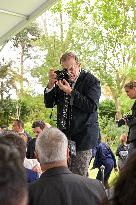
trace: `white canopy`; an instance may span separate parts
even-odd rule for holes
[[[24,28],[29,23],[32,21],[46,10],[58,0],[16,0],[0,0],[0,45],[4,44],[4,43],[14,35]]]

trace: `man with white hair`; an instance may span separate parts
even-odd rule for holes
[[[52,205],[88,205],[92,204],[95,205],[99,205],[106,196],[103,186],[99,181],[93,179],[89,179],[80,175],[74,174],[68,169],[67,164],[67,160],[69,156],[68,143],[67,139],[64,133],[59,130],[60,129],[54,128],[49,128],[41,133],[38,137],[36,141],[36,146],[35,148],[37,157],[40,163],[43,172],[39,180],[29,185],[29,205],[41,205],[45,204]]]

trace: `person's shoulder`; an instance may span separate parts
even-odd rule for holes
[[[98,188],[96,189],[100,189],[104,190],[104,186],[103,185],[100,181],[96,179],[92,179],[88,178],[89,182],[92,186]]]
[[[54,187],[52,185],[53,180],[51,181],[52,180],[48,180],[48,178],[40,177],[40,178],[36,180],[31,182],[31,183],[28,184],[29,194],[32,196],[34,196],[36,191],[36,195],[39,195],[45,190],[49,188],[50,190],[50,187]]]
[[[99,181],[95,179],[87,178],[87,177],[76,174],[73,174],[73,172],[70,176],[71,178],[75,178],[76,181],[80,182],[81,181],[86,183],[84,184],[90,184],[94,185],[94,184],[98,185],[101,183]]]
[[[97,179],[93,179],[78,175],[77,178],[80,184],[82,184],[83,188],[85,185],[85,187],[89,187],[90,191],[92,190],[93,187],[93,190],[97,190],[98,192],[101,191],[99,192],[104,192],[104,187],[102,183],[98,180]]]
[[[100,80],[98,78],[88,71],[84,70],[81,71],[81,76],[84,76],[82,77],[84,82],[85,82],[86,85],[90,85],[90,86],[95,88],[100,89]]]
[[[93,74],[89,71],[84,69],[80,72],[85,73],[83,74],[87,76],[85,77],[92,79],[90,80],[99,81],[99,79]]]

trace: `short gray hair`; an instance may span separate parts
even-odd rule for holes
[[[67,159],[67,152],[68,142],[67,138],[64,133],[59,130],[60,129],[54,128],[50,128],[48,129],[43,131],[38,137],[36,141],[36,146],[35,148],[38,155],[39,160],[41,164],[51,163],[64,160]]]

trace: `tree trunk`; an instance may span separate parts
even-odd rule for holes
[[[4,93],[3,95],[4,89],[4,84],[2,80],[1,82],[1,91],[0,95],[1,97],[1,101],[3,101],[4,97]]]
[[[62,53],[66,52],[65,51],[65,47],[63,41],[64,43],[64,36],[63,23],[63,15],[61,10],[60,15],[60,23],[61,37],[61,41],[62,49]]]
[[[20,94],[22,97],[24,90],[24,85],[23,81],[24,77],[24,50],[25,46],[23,43],[21,46],[21,53],[20,66],[20,78],[21,76],[20,81]]]
[[[121,107],[120,102],[117,97],[116,99],[113,100],[115,100],[115,104],[116,110],[115,120],[118,120],[122,118]]]

